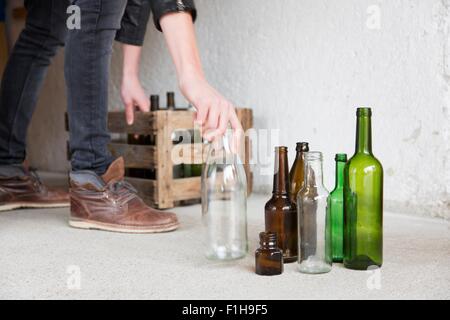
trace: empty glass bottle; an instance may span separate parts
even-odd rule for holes
[[[275,147],[275,169],[273,187],[273,193],[271,199],[265,204],[265,230],[276,233],[278,245],[282,250],[285,263],[294,262],[297,260],[298,250],[298,236],[297,209],[295,203],[290,200],[289,195],[290,186],[289,181],[287,147]]]
[[[383,217],[383,169],[381,164],[372,153],[371,118],[371,108],[357,108],[357,115],[356,152],[347,163],[344,170],[344,266],[351,269],[366,270],[371,266],[382,266],[383,239],[382,225]]]
[[[326,233],[327,205],[327,198],[329,194],[323,184],[322,167],[322,153],[318,152],[307,152],[305,155],[305,183],[299,192],[297,197],[299,232],[299,271],[303,273],[325,273],[330,271],[332,263],[331,254],[331,235]]]
[[[256,274],[261,275],[280,275],[283,271],[283,255],[282,250],[278,248],[277,243],[277,236],[275,233],[267,232],[261,232],[259,236],[260,236],[260,248],[257,249],[255,253],[255,270]]]
[[[291,169],[290,174],[290,198],[295,204],[297,200],[297,195],[299,191],[302,187],[304,182],[304,152],[309,152],[309,144],[306,142],[298,142],[296,145],[296,157]]]
[[[206,238],[206,257],[210,259],[221,260],[225,260],[236,259],[244,257],[248,251],[247,224],[246,199],[247,193],[247,186],[246,177],[243,165],[238,155],[232,152],[229,145],[226,135],[222,140],[217,140],[209,146],[208,156],[202,176],[202,205],[203,221],[205,226]]]
[[[332,255],[333,262],[343,262],[343,246],[344,242],[343,238],[344,234],[344,198],[343,194],[344,180],[344,169],[347,159],[347,154],[336,154],[335,158],[336,164],[336,174],[335,187],[328,197],[328,213],[327,221],[330,221],[327,225],[327,232],[331,233]]]

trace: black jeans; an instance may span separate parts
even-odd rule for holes
[[[92,170],[99,174],[104,173],[112,160],[107,147],[110,137],[107,130],[108,88],[109,68],[114,35],[119,42],[135,45],[142,45],[149,16],[152,9],[156,28],[160,30],[159,20],[166,13],[184,11],[190,12],[194,21],[197,14],[193,0],[25,0],[25,5],[28,11],[26,25],[14,47],[4,73],[0,90],[0,165],[21,164],[26,157],[26,134],[48,66],[59,48],[66,43],[65,62],[65,75],[67,88],[70,135],[71,162],[73,170]],[[67,7],[71,4],[79,5],[81,12],[81,30],[67,30]]]
[[[71,162],[73,170],[92,170],[99,174],[103,174],[113,159],[107,148],[110,137],[107,128],[108,88],[109,68],[113,42],[116,32],[120,27],[127,0],[26,0],[25,4],[28,11],[26,26],[15,45],[3,75],[0,92],[0,165],[19,164],[25,160],[26,134],[48,66],[59,48],[66,43],[65,60],[65,75],[67,88],[70,135]],[[68,30],[66,24],[68,16],[66,9],[72,3],[79,6],[81,10],[81,30]]]

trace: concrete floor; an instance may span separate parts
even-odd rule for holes
[[[322,275],[307,275],[296,272],[296,263],[286,265],[284,274],[274,277],[262,277],[254,274],[254,252],[258,243],[257,235],[263,228],[263,206],[267,196],[254,195],[249,199],[248,220],[249,224],[250,252],[246,258],[235,262],[221,263],[208,261],[202,257],[200,230],[200,205],[178,208],[174,210],[179,216],[182,226],[177,232],[164,234],[134,235],[72,229],[67,224],[69,209],[21,210],[0,213],[0,298],[5,299],[267,299],[450,299],[450,224],[442,220],[416,218],[404,215],[385,213],[385,230],[384,264],[380,272],[354,271],[345,269],[339,264],[334,264],[332,272]]]

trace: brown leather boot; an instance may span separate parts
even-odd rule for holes
[[[141,198],[137,195],[133,186],[124,180],[124,162],[123,158],[117,158],[110,166],[105,174],[101,177],[90,171],[79,171],[71,173],[70,178],[71,216],[69,222],[70,226],[78,228],[89,229],[94,229],[118,232],[135,233],[151,233],[172,231],[178,228],[179,224],[177,217],[174,213],[164,212],[151,208],[145,204]]]
[[[45,208],[68,207],[70,203],[68,193],[62,190],[47,188],[41,181],[38,176],[34,171],[30,171],[24,167],[19,165],[13,165],[9,166],[2,166],[0,172],[0,211],[4,211],[22,208]]]

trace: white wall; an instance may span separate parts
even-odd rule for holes
[[[450,68],[447,64],[449,2],[434,0],[339,0],[282,0],[278,1],[246,0],[197,0],[199,15],[197,26],[199,42],[206,72],[211,82],[237,105],[252,107],[255,111],[255,127],[280,129],[280,143],[290,146],[292,160],[295,141],[308,140],[314,149],[324,151],[326,184],[331,190],[334,182],[334,154],[338,152],[353,153],[355,136],[355,106],[373,106],[373,151],[385,167],[385,207],[412,213],[450,217],[450,144],[449,137],[450,117],[449,92]],[[176,87],[176,78],[161,35],[149,25],[142,70],[142,79],[148,91],[162,93]],[[116,56],[113,69],[113,100],[118,98],[120,57]],[[255,180],[257,191],[270,191],[272,176],[257,175]],[[377,7],[380,11],[380,24],[377,30]]]
[[[295,141],[309,141],[313,149],[324,151],[326,184],[331,190],[334,182],[333,156],[337,152],[353,153],[355,130],[355,106],[373,106],[373,146],[375,155],[382,161],[385,171],[385,190],[386,208],[416,214],[432,215],[450,218],[450,92],[450,46],[448,28],[450,20],[450,1],[440,0],[277,0],[197,0],[199,15],[197,26],[199,41],[206,73],[211,82],[237,105],[254,108],[256,128],[280,129],[280,143],[290,147],[292,161]],[[144,85],[148,92],[163,94],[168,90],[176,89],[176,77],[161,35],[149,24],[141,75]],[[117,45],[112,67],[111,90],[111,108],[120,107],[119,94],[121,58]],[[272,176],[255,175],[256,190],[270,192]],[[376,11],[378,7],[381,13],[380,28],[376,30]]]

